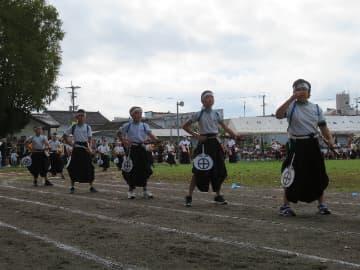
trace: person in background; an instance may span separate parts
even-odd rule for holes
[[[118,132],[119,139],[123,144],[127,150],[133,163],[132,169],[128,172],[124,170],[122,172],[123,176],[127,183],[129,188],[128,191],[128,199],[133,199],[136,197],[135,190],[136,187],[143,187],[143,197],[148,199],[153,197],[153,195],[147,188],[148,179],[153,173],[150,162],[147,155],[145,143],[149,142],[148,138],[156,142],[158,139],[152,132],[148,124],[141,121],[142,117],[142,107],[135,106],[130,108],[129,113],[132,119],[121,127]]]
[[[45,151],[49,150],[50,146],[47,137],[42,134],[43,130],[41,126],[35,126],[34,131],[35,135],[28,138],[25,142],[26,147],[30,149],[31,153],[31,158],[32,162],[28,169],[33,176],[34,177],[33,182],[33,186],[38,186],[38,177],[39,175],[44,178],[45,182],[44,183],[45,186],[52,186],[53,184],[48,180],[47,175],[48,170],[50,163],[49,159],[45,152]]]

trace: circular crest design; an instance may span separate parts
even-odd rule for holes
[[[292,166],[288,166],[290,167],[285,168],[283,172],[282,171],[281,180],[280,178],[282,187],[287,188],[291,186],[294,180],[295,176],[295,171],[293,167]]]
[[[203,171],[207,171],[212,169],[213,165],[213,161],[211,157],[210,156],[203,153],[196,156],[193,161],[194,167],[198,170]]]
[[[125,157],[123,161],[121,169],[122,169],[122,171],[129,173],[133,168],[133,163],[130,157]]]
[[[30,167],[32,163],[32,160],[30,156],[26,156],[21,159],[21,164],[26,167]]]

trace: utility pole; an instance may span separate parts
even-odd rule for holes
[[[73,85],[71,80],[71,86],[67,87],[64,88],[67,88],[72,89],[70,90],[72,91],[67,93],[71,94],[71,98],[72,106],[70,106],[72,112],[76,111],[75,110],[75,99],[77,96],[75,90],[75,89],[82,88],[79,86],[73,86]]]
[[[266,94],[262,95],[262,105],[261,105],[263,108],[263,116],[265,116],[265,105],[266,107],[265,99],[266,95],[264,95]]]
[[[355,98],[355,105],[356,111],[356,115],[359,115],[359,113],[358,109],[359,105],[358,105],[360,102],[360,97],[356,97],[358,98]]]
[[[262,97],[262,105],[261,105],[263,108],[263,117],[265,117],[265,105],[266,107],[265,99],[266,95],[264,94],[260,97]],[[262,133],[260,138],[261,140],[261,149],[263,155],[264,153],[264,138]]]
[[[246,101],[244,101],[243,106],[243,115],[245,118],[246,106]]]

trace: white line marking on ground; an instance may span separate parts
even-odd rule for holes
[[[179,189],[163,187],[158,187],[151,185],[148,186],[152,188],[151,189],[167,191],[174,191],[181,192],[183,191],[185,195],[189,191],[185,189]],[[98,186],[104,186],[122,188],[128,188],[128,186],[127,185],[118,183],[119,184],[111,184],[96,182],[97,187]],[[360,202],[356,203],[349,202],[329,201],[327,201],[328,204],[341,205],[345,205],[360,206]],[[256,198],[272,200],[274,201],[279,200],[277,201],[282,200],[282,197],[277,197],[273,198],[272,196],[263,196],[259,197],[259,196]],[[246,198],[253,198],[257,196],[255,195],[249,195],[241,193],[236,194],[239,196],[239,197]],[[264,206],[258,206],[248,205],[240,203],[235,203],[231,202],[231,204],[242,206],[248,206],[253,207],[264,208],[264,207]],[[195,194],[203,194],[205,193],[195,191]],[[266,208],[270,208],[273,209],[273,207],[265,207]],[[107,191],[106,189],[103,190]]]
[[[189,191],[186,189],[179,189],[163,187],[158,187],[159,184],[163,185],[167,185],[167,183],[155,182],[147,186],[151,189],[169,191],[175,191],[179,192],[184,191],[184,195]],[[128,188],[128,186],[124,184],[119,183],[119,181],[114,181],[104,180],[105,183],[99,182],[95,182],[95,185],[101,186],[105,186],[123,188]],[[346,202],[332,201],[328,200],[327,203],[330,205],[342,205],[347,206],[349,205],[358,207],[360,206],[360,202],[354,203],[356,202]],[[230,202],[230,204],[240,206],[252,207],[257,208],[263,209],[264,208],[271,209],[273,210],[278,208],[276,207],[260,206],[254,205],[250,205],[242,203]],[[282,197],[264,196],[258,197],[256,198],[271,200],[275,201],[278,200],[282,200]],[[237,195],[242,198],[253,198],[258,195],[250,195],[242,193],[238,193]],[[194,193],[201,196],[207,194],[196,190],[195,189]],[[242,187],[242,191],[246,189],[246,192],[253,191],[250,187]],[[3,180],[2,183],[6,184],[16,181],[12,180]],[[58,182],[68,183],[66,180],[59,179],[59,180],[55,182]],[[340,213],[332,211],[334,213],[340,216],[346,216]],[[184,199],[184,198],[172,196],[173,199]],[[270,191],[281,191],[281,189],[276,189],[274,188]],[[102,191],[109,192],[113,192],[108,190],[102,188]],[[182,184],[172,183],[170,185],[176,185],[180,186]],[[110,184],[106,184],[109,182],[114,182],[116,185]],[[201,201],[208,202],[212,202],[208,200],[203,200],[199,199]],[[331,193],[327,192],[327,194],[339,194],[337,193]],[[59,187],[59,185],[55,185]],[[278,194],[279,196],[282,194]],[[236,194],[231,194],[234,195]]]
[[[233,216],[218,214],[212,214],[204,212],[193,210],[186,210],[156,206],[144,204],[132,204],[132,206],[137,207],[147,208],[161,210],[165,210],[171,212],[175,212],[182,213],[190,215],[197,215],[215,218],[226,219],[240,220],[253,222],[257,223],[270,224],[276,226],[281,226],[284,228],[289,228],[293,230],[303,230],[334,234],[347,235],[359,236],[360,232],[346,231],[327,230],[322,228],[318,228],[310,226],[298,226],[291,224],[265,220],[261,219],[257,219],[244,217]],[[118,201],[100,198],[96,198],[79,195],[73,195],[62,193],[45,191],[35,190],[30,191],[43,194],[57,195],[58,196],[67,197],[78,198],[86,200],[97,201],[119,205],[122,203]],[[0,187],[14,189],[28,192],[29,189],[11,186],[5,186],[1,185]]]
[[[276,206],[258,205],[248,204],[230,201],[229,204],[229,205],[240,206],[251,208],[265,209],[269,209],[273,211],[278,211],[278,207]],[[123,194],[125,193],[120,191],[114,190],[102,189],[98,189],[98,191],[108,193],[113,193]],[[183,201],[184,199],[184,197],[172,196],[167,196],[167,198],[176,199],[174,200],[179,200]],[[196,199],[196,200],[209,203],[214,203],[214,201],[210,200],[203,199],[199,198],[200,199]],[[333,211],[331,212],[339,216],[347,216],[347,215],[337,212]],[[55,186],[63,188],[63,186],[56,184],[54,184]],[[115,185],[114,185],[113,187],[120,187]],[[123,185],[126,187],[128,186]],[[198,195],[200,193],[199,191]]]
[[[128,267],[121,263],[112,261],[99,256],[88,251],[83,250],[76,247],[65,244],[49,238],[46,236],[39,235],[29,231],[22,229],[10,224],[0,221],[0,227],[2,227],[14,230],[18,233],[34,238],[55,246],[60,249],[80,257],[94,262],[102,265],[110,269],[138,269],[140,268]],[[41,205],[43,204],[38,204]]]
[[[263,246],[258,246],[249,242],[238,241],[234,240],[228,240],[222,237],[218,236],[213,236],[192,232],[177,229],[133,220],[121,218],[115,218],[103,215],[92,213],[87,212],[77,209],[73,209],[51,204],[34,201],[26,200],[10,197],[4,196],[0,196],[0,198],[21,202],[24,202],[47,207],[59,209],[64,211],[89,217],[93,217],[102,220],[129,225],[136,225],[140,227],[150,228],[155,231],[170,233],[174,233],[187,236],[205,241],[209,241],[222,244],[231,245],[240,248],[248,248],[268,251],[272,253],[290,255],[294,255],[301,258],[316,261],[332,263],[359,268],[360,268],[360,264],[346,261],[333,259],[312,255],[302,253],[284,249],[279,249],[271,247]],[[49,239],[53,245],[57,243],[57,242]],[[112,262],[105,259],[103,263],[107,262],[112,263]],[[39,235],[37,238],[41,239]],[[13,228],[17,229],[16,227]]]

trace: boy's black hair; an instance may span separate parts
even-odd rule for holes
[[[78,109],[76,113],[84,113],[85,114],[86,113],[84,109]]]

